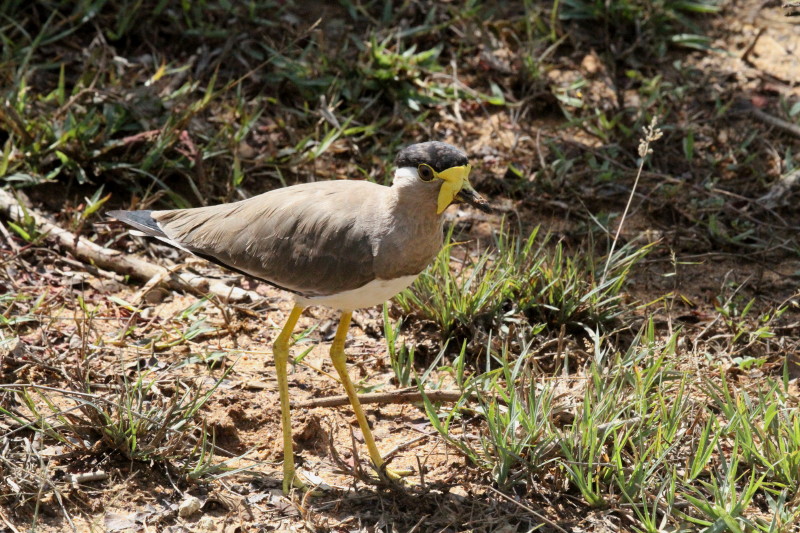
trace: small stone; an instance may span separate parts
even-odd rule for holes
[[[164,299],[168,292],[162,289],[158,288],[154,288],[146,293],[144,297],[145,302],[151,305],[155,305],[163,302]]]
[[[251,492],[248,486],[241,484],[235,484],[231,486],[231,490],[236,493],[242,495],[247,495]]]
[[[209,516],[204,516],[198,520],[197,524],[199,529],[207,531],[215,531],[216,529],[213,518]]]
[[[199,511],[202,505],[201,501],[197,497],[189,496],[180,504],[178,509],[178,513],[181,518],[186,518]]]
[[[455,501],[463,501],[468,499],[469,495],[467,491],[463,487],[459,486],[449,487],[449,493]]]

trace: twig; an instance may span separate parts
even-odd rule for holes
[[[364,394],[357,396],[362,404],[392,404],[421,402],[425,396],[432,402],[455,402],[464,396],[460,390],[439,390],[429,391],[424,393],[415,389],[403,389],[389,392]],[[332,407],[349,405],[349,400],[346,394],[323,398],[318,398],[297,402],[292,402],[291,407],[296,408],[325,407]],[[476,398],[475,394],[471,394],[470,399]]]
[[[125,281],[124,277],[110,271],[99,269],[92,265],[73,260],[62,255],[53,250],[45,249],[45,252],[53,254],[58,257],[59,261],[76,268],[81,269],[97,277],[101,277],[115,281],[123,284]]]
[[[759,28],[757,35],[753,39],[750,44],[740,56],[743,61],[748,61],[748,57],[755,47],[758,41],[765,32],[767,28]]]
[[[418,442],[428,439],[432,434],[424,434],[399,444],[387,452],[384,453],[382,457],[386,462],[399,452],[404,449]]]
[[[773,116],[761,110],[749,103],[746,103],[748,110],[752,115],[755,118],[767,124],[783,130],[797,137],[800,137],[800,126]]]
[[[0,509],[0,519],[9,529],[13,533],[20,533],[20,530],[15,527],[8,519],[5,514],[1,506]]]
[[[146,281],[162,275],[164,284],[171,289],[213,294],[225,300],[234,302],[253,301],[261,299],[256,293],[190,273],[171,273],[168,269],[108,248],[106,248],[61,228],[44,216],[31,208],[23,209],[15,197],[8,190],[0,190],[0,212],[16,222],[24,221],[26,211],[28,217],[34,221],[37,231],[47,234],[49,238],[56,241],[63,249],[82,261],[100,268],[113,271],[119,274]]]
[[[101,470],[101,471],[90,472],[79,474],[75,474],[71,475],[69,479],[72,484],[87,483],[85,482],[100,481],[105,480],[109,478],[109,474],[106,472]]]
[[[429,518],[430,516],[429,514],[425,514],[420,517],[420,518],[416,524],[410,529],[408,533],[414,533],[419,530],[419,529],[423,522]]]
[[[116,140],[111,141],[100,149],[100,153],[104,154],[120,147],[124,147],[129,145],[138,143],[149,142],[156,138],[161,134],[161,130],[148,130]]]
[[[158,273],[146,282],[135,294],[132,299],[132,303],[137,306],[140,305],[145,296],[149,293],[156,287],[164,284],[169,276],[178,271],[181,267],[181,265],[173,265],[173,266]]]
[[[8,232],[4,224],[0,224],[0,232],[3,236],[10,247],[15,254],[19,253],[20,247],[15,243],[13,238]]]
[[[551,527],[563,533],[567,533],[567,531],[551,520],[547,518],[530,507],[489,486],[488,488],[493,492],[510,502],[518,506]]]

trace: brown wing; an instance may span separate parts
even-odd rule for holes
[[[374,254],[377,247],[374,233],[384,197],[390,192],[389,188],[367,182],[336,181],[303,184],[272,191],[241,202],[191,209],[152,212],[152,216],[167,236],[182,247],[200,256],[236,270],[268,281],[280,287],[308,297],[321,296],[357,288],[375,279]]]

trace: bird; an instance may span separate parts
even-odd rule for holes
[[[280,188],[241,201],[197,208],[163,210],[109,211],[107,215],[147,235],[233,271],[260,280],[292,294],[295,303],[272,346],[279,391],[283,445],[283,491],[312,489],[304,478],[295,471],[287,372],[291,335],[305,307],[320,305],[339,310],[341,315],[329,353],[353,409],[373,466],[381,478],[395,480],[410,473],[388,469],[377,447],[346,366],[345,342],[354,310],[382,304],[409,286],[442,249],[444,212],[453,203],[466,203],[488,213],[493,208],[472,186],[468,178],[472,168],[466,153],[452,145],[438,140],[404,146],[396,155],[391,187],[361,180],[316,181]]]

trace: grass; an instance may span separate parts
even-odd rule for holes
[[[663,341],[657,337],[652,320],[648,322],[625,353],[594,353],[591,364],[570,377],[569,393],[557,394],[564,384],[553,375],[541,372],[534,360],[538,354],[529,344],[512,356],[507,348],[497,355],[497,368],[473,375],[463,384],[464,396],[452,409],[426,402],[426,411],[433,426],[501,489],[534,496],[541,482],[549,476],[592,508],[615,509],[640,531],[691,530],[695,527],[736,531],[788,531],[800,521],[800,510],[788,502],[797,491],[796,464],[800,448],[796,410],[786,407],[787,382],[768,380],[754,391],[733,392],[727,380],[709,379],[676,367],[674,360],[680,332]],[[469,408],[469,398],[477,394],[478,408]],[[463,415],[477,411],[478,419]],[[457,431],[465,425],[475,429]]]
[[[252,461],[217,446],[215,432],[202,414],[211,398],[226,384],[235,366],[227,361],[231,354],[182,352],[187,356],[169,364],[158,359],[163,352],[187,347],[195,337],[217,332],[206,324],[205,299],[177,311],[155,329],[140,327],[143,311],[118,298],[101,303],[78,296],[79,306],[74,316],[64,316],[64,306],[44,294],[33,303],[21,297],[12,302],[5,300],[7,313],[14,304],[23,312],[17,321],[8,321],[3,335],[5,371],[40,376],[36,379],[5,379],[0,385],[0,415],[4,430],[0,438],[0,469],[5,480],[0,488],[0,504],[17,515],[26,516],[34,529],[56,511],[72,529],[76,529],[74,514],[79,507],[75,494],[76,487],[112,478],[119,469],[129,467],[134,478],[139,465],[151,475],[160,475],[189,487],[240,474],[252,467]],[[72,331],[68,348],[59,361],[38,357],[45,349],[27,342],[24,335],[5,337],[11,330],[24,331],[27,322],[36,322],[41,335],[57,344],[61,334]],[[111,321],[119,323],[121,329],[107,329]]]
[[[38,434],[64,453],[81,456],[116,452],[127,460],[163,466],[175,474],[191,479],[208,477],[224,471],[224,466],[215,457],[215,448],[210,436],[197,415],[233,367],[228,367],[210,384],[205,384],[205,378],[185,379],[177,376],[177,369],[161,364],[153,357],[141,357],[132,364],[121,359],[101,370],[95,362],[109,352],[109,348],[124,339],[113,336],[105,338],[97,332],[96,322],[105,318],[99,309],[81,301],[82,316],[76,318],[80,343],[75,344],[73,363],[67,368],[58,368],[47,364],[35,357],[31,359],[33,366],[61,375],[62,385],[58,387],[29,383],[10,383],[0,385],[4,400],[0,407],[0,412],[17,426],[3,436],[5,444],[11,447],[11,455],[3,457],[9,476],[42,476],[43,472],[22,470],[14,462],[15,445],[24,443],[29,435]],[[174,340],[158,347],[154,337],[137,343],[144,349],[163,350],[188,342],[202,327],[203,319],[196,319]],[[37,491],[2,495],[22,505],[41,494]],[[185,323],[198,306],[194,305],[174,318]],[[19,364],[21,360],[11,355],[9,360]],[[133,335],[136,328],[127,328],[127,335]],[[16,339],[18,349],[25,344]],[[47,327],[60,328],[56,323]]]
[[[111,247],[139,252],[140,244],[99,223],[111,207],[185,207],[233,200],[296,182],[347,177],[387,183],[396,149],[412,140],[445,139],[468,149],[476,166],[472,182],[504,212],[504,220],[452,212],[445,248],[428,270],[375,321],[366,313],[358,327],[384,333],[385,341],[358,337],[350,347],[362,390],[373,390],[392,374],[398,387],[462,390],[459,402],[367,410],[378,425],[396,415],[400,453],[417,454],[423,479],[419,491],[359,493],[362,499],[274,503],[262,481],[244,473],[277,432],[267,400],[270,370],[232,364],[231,352],[269,342],[252,309],[200,300],[176,305],[171,294],[158,304],[131,300],[131,288],[63,256],[30,220],[0,223],[0,516],[23,528],[78,528],[82,516],[101,521],[116,498],[142,498],[135,475],[155,479],[150,489],[175,500],[194,490],[248,502],[253,524],[273,526],[277,516],[325,528],[352,529],[348,516],[369,527],[452,529],[452,518],[476,517],[474,530],[531,529],[548,519],[562,529],[646,531],[791,531],[799,525],[800,420],[796,413],[798,216],[791,203],[765,206],[758,201],[798,165],[792,137],[737,114],[736,101],[752,89],[724,76],[710,43],[733,50],[726,4],[709,1],[526,1],[519,4],[345,1],[312,9],[301,1],[201,2],[14,0],[0,6],[0,181],[72,231]],[[312,325],[297,336],[293,387],[318,395],[318,381],[303,382],[325,328]],[[770,93],[756,95],[766,111],[796,123],[798,105],[787,92],[772,102]],[[314,413],[306,417],[299,456],[314,465]],[[109,479],[74,483],[70,475],[98,471]],[[181,261],[160,248],[147,248],[152,261]],[[651,127],[642,151],[639,132],[658,116],[661,139]],[[98,508],[86,504],[88,493],[102,495]],[[179,526],[173,512],[158,527]],[[471,495],[462,501],[449,497],[457,489]],[[274,298],[255,311],[274,311]]]
[[[625,309],[622,301],[623,287],[633,267],[647,255],[650,245],[636,249],[629,245],[603,259],[585,253],[585,246],[572,253],[566,251],[563,242],[553,244],[551,235],[540,236],[538,226],[526,238],[510,236],[507,229],[500,228],[495,238],[495,245],[471,260],[469,249],[463,252],[464,259],[453,268],[451,254],[453,244],[446,246],[429,269],[423,273],[409,290],[399,295],[396,300],[405,313],[411,313],[418,318],[435,322],[444,339],[451,337],[458,339],[479,336],[475,330],[482,327],[484,335],[492,330],[502,338],[540,334],[543,328],[555,333],[564,327],[573,332],[613,331]]]

